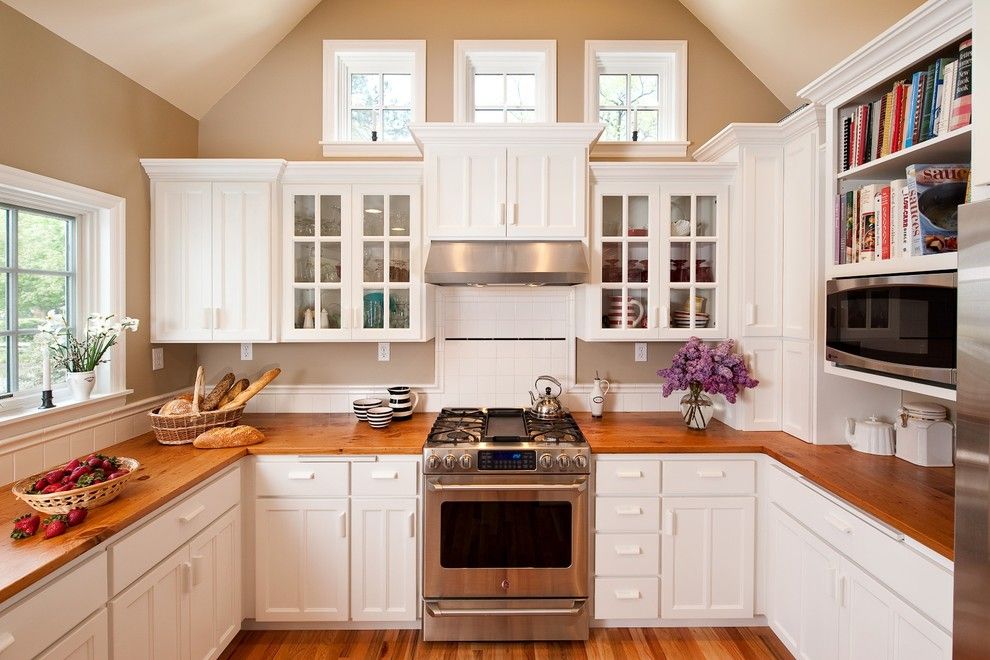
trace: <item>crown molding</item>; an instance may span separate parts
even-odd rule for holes
[[[730,123],[696,150],[693,155],[698,162],[713,162],[736,159],[726,158],[733,150],[741,146],[752,145],[770,146],[782,145],[800,134],[815,129],[821,130],[824,126],[825,116],[825,106],[811,104],[794,112],[777,123]]]
[[[604,129],[604,125],[597,123],[543,123],[509,124],[443,123],[413,123],[408,126],[416,142],[421,148],[425,145],[440,144],[468,145],[477,144],[522,144],[526,145],[541,144],[579,144],[588,148],[594,144]]]
[[[317,161],[297,161],[287,163],[281,178],[282,184],[307,183],[325,183],[330,180],[336,183],[398,183],[421,184],[423,179],[423,165],[421,161],[371,162],[337,161],[333,162]]]
[[[155,181],[172,180],[249,181],[276,181],[282,173],[286,165],[286,161],[282,159],[243,159],[239,158],[211,159],[186,158],[172,159],[144,158],[139,160],[149,177]]]

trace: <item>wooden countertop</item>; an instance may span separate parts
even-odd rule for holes
[[[346,414],[254,414],[245,416],[243,421],[262,430],[268,438],[265,443],[245,448],[198,450],[190,446],[162,446],[149,433],[107,448],[102,453],[134,457],[142,463],[142,471],[112,504],[92,510],[84,524],[55,539],[44,540],[41,532],[29,539],[16,541],[9,538],[9,528],[0,529],[0,604],[246,455],[301,454],[419,454],[435,414],[416,414],[411,420],[394,423],[384,430],[375,430]],[[714,421],[705,433],[685,430],[677,413],[620,413],[596,420],[584,412],[574,415],[596,453],[766,453],[828,490],[948,558],[952,559],[954,471],[950,468],[921,468],[892,457],[878,457],[857,453],[845,446],[814,446],[777,432],[738,432]],[[14,498],[7,486],[0,495],[0,521],[9,521],[31,509]]]

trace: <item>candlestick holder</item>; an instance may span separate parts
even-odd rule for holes
[[[41,406],[38,408],[42,410],[46,409],[50,409],[56,407],[53,401],[53,394],[52,390],[48,389],[42,391],[42,397]]]

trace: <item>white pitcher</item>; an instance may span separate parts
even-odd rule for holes
[[[602,379],[596,374],[590,395],[590,408],[592,417],[599,418],[603,416],[605,401],[605,395],[609,392],[610,385],[609,381]]]
[[[394,386],[386,388],[389,395],[388,406],[393,409],[393,421],[408,419],[412,416],[413,412],[419,401],[418,393],[410,390],[409,386]]]

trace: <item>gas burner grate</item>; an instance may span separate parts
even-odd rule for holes
[[[486,415],[482,410],[475,408],[443,408],[434,424],[427,439],[428,442],[451,443],[461,443],[480,442],[484,432],[486,421]]]
[[[559,419],[549,420],[539,419],[527,411],[526,418],[526,427],[530,440],[534,442],[565,443],[585,442],[585,439],[577,424],[569,414],[565,417]]]

